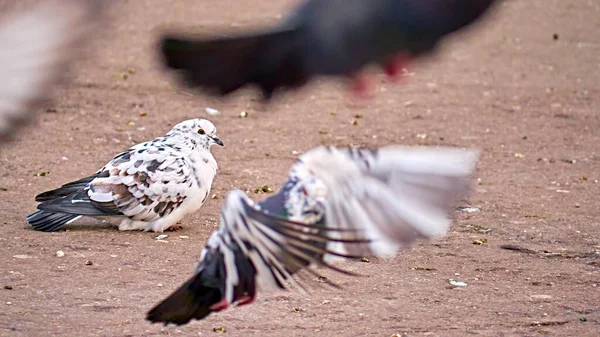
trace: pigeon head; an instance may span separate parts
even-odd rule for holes
[[[197,118],[184,121],[174,126],[167,134],[168,137],[179,136],[191,140],[192,143],[199,144],[208,149],[215,144],[222,146],[225,144],[217,137],[216,133],[217,131],[215,126],[209,121],[205,119]]]

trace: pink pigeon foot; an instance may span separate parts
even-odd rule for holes
[[[350,91],[357,97],[364,99],[372,99],[375,95],[375,87],[369,79],[367,74],[359,72],[352,76],[351,77],[351,81],[349,85]]]
[[[256,296],[254,295],[252,296],[245,296],[241,297],[238,301],[237,306],[241,306],[246,305],[253,303],[256,299]]]
[[[410,60],[410,57],[404,53],[399,53],[391,58],[386,62],[382,66],[385,72],[388,76],[393,82],[398,82],[402,77],[403,69],[405,69]]]
[[[164,230],[167,231],[174,231],[172,232],[177,231],[183,229],[183,227],[179,225],[173,225],[175,226],[170,226],[166,229]]]
[[[210,309],[214,311],[220,311],[228,308],[230,304],[226,299],[223,299],[209,307],[211,308]]]

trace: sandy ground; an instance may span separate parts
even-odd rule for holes
[[[486,22],[447,41],[436,56],[414,65],[403,86],[380,81],[376,100],[361,103],[350,100],[339,82],[320,81],[264,107],[253,99],[255,93],[248,90],[225,101],[184,93],[160,67],[154,48],[158,34],[167,26],[184,26],[203,31],[225,27],[234,31],[276,22],[296,2],[291,0],[252,1],[246,0],[134,0],[122,1],[111,10],[112,24],[90,48],[90,58],[76,64],[69,83],[58,89],[52,112],[42,112],[36,124],[26,129],[11,145],[0,149],[0,336],[213,336],[214,328],[225,327],[230,336],[389,336],[393,334],[413,336],[596,336],[600,334],[600,183],[600,120],[598,116],[600,90],[600,1],[506,0]],[[355,279],[324,270],[326,276],[346,287],[344,291],[317,290],[308,296],[291,293],[263,294],[256,304],[223,312],[182,327],[153,326],[144,320],[145,312],[192,274],[204,242],[217,225],[220,202],[231,188],[250,189],[266,185],[279,188],[296,156],[293,151],[301,152],[322,144],[376,146],[395,144],[468,146],[482,150],[475,193],[464,206],[479,207],[480,212],[457,212],[457,221],[447,238],[421,243],[391,259],[344,263],[340,266],[364,275]],[[223,114],[212,118],[226,147],[213,150],[221,168],[212,189],[221,199],[209,200],[198,213],[182,222],[183,231],[168,235],[167,243],[156,241],[154,233],[120,232],[110,226],[71,226],[66,232],[42,233],[29,229],[23,218],[35,208],[35,194],[92,173],[127,146],[164,134],[174,123],[194,117],[207,117],[205,107],[218,108]],[[1,11],[30,6],[32,1],[0,1]],[[467,287],[450,287],[449,278],[467,282]],[[248,112],[249,118],[238,118],[241,111]],[[64,251],[65,257],[55,257],[58,250]],[[358,126],[350,123],[359,114]],[[518,250],[502,249],[509,244]]]

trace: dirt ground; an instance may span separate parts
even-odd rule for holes
[[[110,11],[113,23],[90,48],[89,58],[78,63],[70,76],[71,81],[57,90],[52,112],[42,112],[36,123],[24,130],[13,143],[0,149],[0,336],[213,336],[215,328],[225,327],[229,336],[447,336],[600,336],[600,123],[600,2],[592,0],[505,0],[485,22],[448,40],[434,57],[414,65],[402,86],[380,80],[376,99],[362,103],[350,100],[340,82],[319,80],[304,90],[287,94],[266,107],[254,100],[255,93],[247,90],[225,101],[185,93],[159,65],[155,45],[159,33],[168,26],[183,26],[205,31],[225,27],[236,32],[273,23],[297,2],[293,0],[170,0],[121,1]],[[182,327],[165,327],[144,321],[145,313],[192,274],[207,236],[217,227],[220,203],[231,188],[252,189],[268,184],[274,189],[280,186],[297,154],[322,144],[376,146],[394,144],[467,146],[482,150],[474,195],[463,205],[481,208],[477,213],[457,212],[457,221],[447,237],[431,242],[423,242],[393,258],[339,264],[364,276],[353,278],[323,270],[324,275],[345,287],[345,291],[317,290],[306,296],[286,292],[263,294],[254,305],[228,310]],[[110,226],[72,226],[66,231],[43,233],[30,230],[23,218],[35,209],[34,195],[91,173],[128,146],[166,133],[176,122],[195,117],[207,117],[214,122],[226,147],[212,149],[221,167],[212,190],[222,198],[208,201],[198,213],[182,222],[184,229],[159,243],[153,233],[121,232]],[[28,7],[35,1],[0,1],[1,11]],[[218,108],[223,114],[210,118],[204,108]],[[451,287],[449,278],[468,283],[466,287]],[[249,118],[238,118],[242,111],[248,112]],[[60,249],[66,254],[61,259],[55,255]],[[359,114],[358,125],[350,123]],[[507,244],[518,250],[503,249]]]

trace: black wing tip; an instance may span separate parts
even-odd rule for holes
[[[32,226],[34,230],[45,232],[53,232],[57,231],[69,222],[78,217],[79,215],[59,213],[52,213],[39,210],[31,214],[26,217],[26,221]]]

